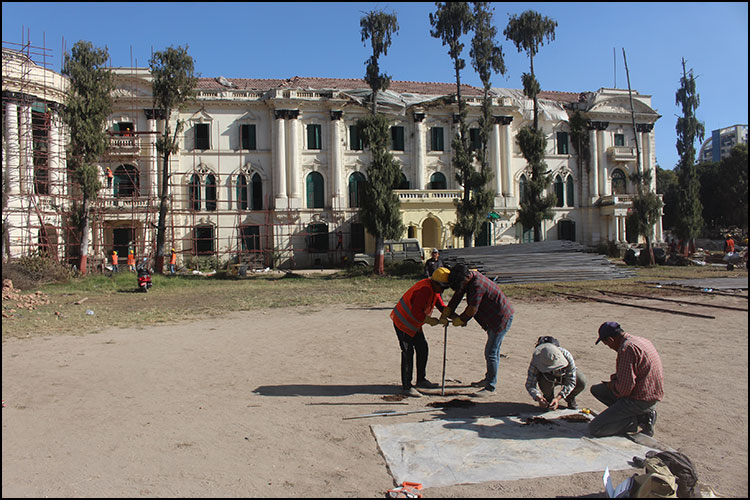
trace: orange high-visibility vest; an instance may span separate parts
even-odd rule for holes
[[[442,306],[446,306],[445,305],[440,294],[435,292],[432,288],[431,281],[428,277],[421,280],[411,287],[403,296],[393,309],[390,316],[396,327],[402,331],[413,337],[423,324],[426,317],[431,314],[435,304],[439,301]]]
[[[170,260],[170,264],[172,265],[176,264],[176,253],[174,252],[172,252]]]
[[[112,264],[114,265],[118,265],[118,255],[113,253],[112,256]]]
[[[127,259],[128,266],[129,265],[134,265],[135,263],[135,258],[133,253],[129,253]]]

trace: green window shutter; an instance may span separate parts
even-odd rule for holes
[[[444,146],[443,127],[431,127],[431,151],[444,151]]]
[[[625,146],[625,141],[624,134],[615,134],[614,138],[615,140],[615,146]]]
[[[405,151],[404,133],[404,126],[391,126],[392,144],[392,150],[397,151]]]
[[[308,124],[307,127],[307,149],[321,149],[321,126],[318,124]]]
[[[563,207],[564,199],[563,200],[564,194],[564,187],[562,179],[558,174],[555,179],[554,183],[554,187],[556,198],[556,207]]]
[[[568,141],[568,132],[557,132],[557,154],[569,154]]]
[[[241,149],[250,150],[256,150],[256,124],[242,124],[241,127]]]
[[[349,127],[350,133],[350,150],[364,150],[363,142],[363,138],[361,136],[359,129],[356,125],[352,125]]]
[[[566,206],[570,207],[574,207],[574,186],[573,179],[572,175],[569,175],[566,180]]]
[[[317,172],[311,172],[307,178],[306,184],[307,204],[307,208],[324,208],[324,193],[323,178],[321,174]]]
[[[477,150],[481,149],[481,141],[480,130],[477,128],[473,128],[469,130],[470,138],[470,146],[472,150]]]

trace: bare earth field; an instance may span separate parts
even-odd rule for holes
[[[108,329],[96,334],[7,339],[2,346],[2,497],[380,497],[394,484],[369,426],[438,419],[452,411],[479,417],[504,415],[536,409],[524,388],[527,365],[538,335],[553,334],[569,349],[592,384],[607,378],[614,370],[615,352],[594,343],[598,326],[606,320],[619,321],[628,332],[650,338],[661,354],[665,370],[666,397],[660,406],[655,438],[692,458],[701,479],[722,496],[748,497],[748,312],[672,305],[676,309],[715,315],[716,319],[693,318],[608,304],[561,301],[515,302],[516,317],[503,345],[498,395],[466,409],[450,409],[399,416],[343,420],[385,409],[401,411],[424,409],[428,403],[453,398],[436,396],[409,399],[404,406],[383,399],[399,389],[399,348],[389,315],[392,303],[366,308],[342,307],[273,309],[233,313],[223,318],[136,329]],[[599,472],[568,476],[462,485],[422,490],[425,497],[504,497],[605,496]],[[465,328],[448,328],[447,385],[467,384],[482,377],[485,333],[473,322]],[[443,358],[443,327],[425,327],[431,350],[427,377],[440,384]],[[747,299],[712,296],[707,303],[747,307]],[[587,390],[579,398],[579,404],[600,411],[604,408]],[[641,469],[613,472],[615,484]],[[651,306],[668,307],[662,303],[640,301]]]

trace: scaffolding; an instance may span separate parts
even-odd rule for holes
[[[357,223],[357,210],[338,207],[334,195],[324,207],[312,209],[273,206],[269,178],[258,186],[241,151],[217,151],[215,171],[203,167],[193,151],[193,167],[188,166],[191,154],[178,153],[169,160],[168,191],[164,261],[168,264],[171,247],[176,249],[178,265],[197,268],[202,257],[217,265],[253,269],[272,267],[340,266],[350,262],[353,252],[364,251],[364,230],[360,227],[352,234],[352,222]],[[40,253],[74,266],[80,259],[80,230],[75,213],[84,199],[65,160],[67,135],[59,112],[64,104],[65,78],[46,68],[53,52],[44,46],[35,47],[27,39],[20,45],[3,41],[3,188],[5,192],[3,208],[4,259]],[[108,133],[109,147],[100,162],[102,186],[90,212],[91,230],[86,271],[103,271],[116,250],[122,265],[131,250],[138,264],[145,259],[153,265],[155,260],[163,164],[156,149],[157,129],[139,130],[137,117],[148,106],[134,88],[117,97]],[[135,86],[137,68],[131,64],[131,83]],[[237,162],[230,174],[221,167]]]

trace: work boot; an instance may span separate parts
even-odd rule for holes
[[[570,396],[566,398],[565,399],[567,404],[567,408],[570,409],[576,409],[578,408],[575,397]]]
[[[639,416],[638,421],[641,427],[641,433],[650,437],[653,437],[655,424],[657,418],[657,414],[656,410],[651,410],[647,413]]]
[[[421,380],[416,383],[415,387],[429,389],[434,389],[440,387],[439,385],[430,381],[425,378]]]
[[[422,394],[413,387],[408,387],[410,388],[406,388],[402,389],[401,394],[403,394],[410,397],[422,397]]]

